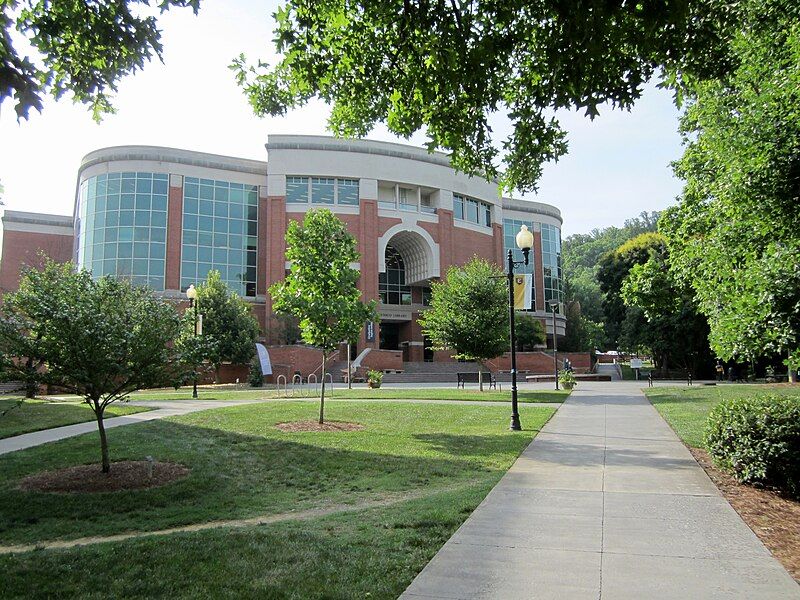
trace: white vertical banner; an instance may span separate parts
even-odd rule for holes
[[[263,344],[257,343],[256,344],[257,353],[259,358],[262,375],[271,375],[272,373],[271,363],[268,352],[266,348]]]

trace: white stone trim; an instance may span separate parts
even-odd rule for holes
[[[398,236],[399,240],[395,240],[395,246],[402,256],[406,267],[406,283],[412,285],[431,278],[440,277],[439,246],[427,231],[414,223],[405,221],[390,228],[378,240],[378,272],[386,272],[386,263],[385,256],[387,244],[394,238]]]
[[[270,197],[286,197],[286,175],[278,174],[267,174],[267,195]]]

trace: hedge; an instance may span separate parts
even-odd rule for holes
[[[755,397],[723,400],[710,412],[705,433],[706,448],[717,464],[723,468],[731,471],[739,482],[776,487],[796,496],[800,496],[800,397],[782,397],[771,395]]]

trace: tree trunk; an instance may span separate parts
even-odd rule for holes
[[[351,345],[348,341],[347,348],[347,371],[348,385],[348,389],[352,389],[351,354]]]
[[[96,416],[101,445],[102,465],[102,473],[110,473],[110,464],[107,439],[103,421],[104,417],[104,407],[100,407],[96,401],[93,407]]]
[[[483,392],[482,370],[482,365],[479,361],[478,364],[479,369],[478,373],[479,391]]]
[[[26,375],[27,379],[25,383],[26,398],[31,399],[35,398],[38,387],[34,373],[35,371],[33,364],[33,358],[29,357],[26,362]]]
[[[323,348],[322,368],[321,377],[322,375],[321,392],[320,403],[319,424],[324,424],[324,408],[325,386],[326,362],[326,353]]]

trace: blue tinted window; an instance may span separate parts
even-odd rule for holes
[[[359,180],[341,179],[337,179],[337,200],[338,204],[347,205],[359,205]]]
[[[168,186],[168,175],[162,174],[125,172],[97,176],[82,183],[80,190],[81,225],[78,235],[78,266],[92,270],[94,276],[109,275],[128,277],[135,283],[147,284],[159,290],[164,290],[166,217]],[[140,261],[135,263],[138,272],[134,273],[134,259]],[[161,210],[154,213],[153,206]],[[149,269],[151,264],[157,267],[153,270]]]
[[[335,179],[331,178],[312,178],[311,194],[312,202],[320,204],[333,204],[334,202]]]
[[[247,257],[242,251],[243,239],[242,234],[249,231],[255,236],[258,230],[258,186],[217,181],[199,180],[197,199],[189,196],[186,191],[191,183],[187,177],[183,200],[183,225],[181,279],[181,287],[185,290],[191,283],[196,285],[206,278],[210,269],[219,271],[222,279],[233,290],[243,295],[255,296],[256,286],[256,271],[250,277],[245,271]],[[308,184],[306,179],[306,194]]]
[[[307,203],[309,198],[309,178],[305,177],[286,177],[286,203]]]

